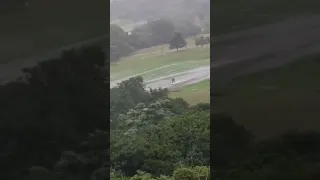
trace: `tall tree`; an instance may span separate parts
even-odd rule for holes
[[[134,51],[134,49],[129,43],[128,33],[123,30],[122,28],[117,25],[112,24],[111,26],[110,24],[110,56],[110,61],[115,61],[119,60],[120,57],[128,55]]]
[[[58,58],[41,62],[37,66],[23,70],[24,74],[23,80],[13,82],[0,86],[0,148],[0,164],[6,174],[0,177],[11,177],[21,171],[27,166],[34,165],[40,165],[46,167],[52,167],[52,162],[56,160],[60,150],[72,148],[75,144],[97,128],[109,131],[109,94],[110,89],[109,84],[105,83],[108,77],[108,73],[101,71],[105,64],[105,53],[98,48],[85,48],[81,50],[72,50],[64,53]]]
[[[181,33],[176,32],[174,36],[169,43],[169,49],[177,49],[178,52],[179,48],[182,48],[186,46],[187,44],[186,40],[184,38]]]

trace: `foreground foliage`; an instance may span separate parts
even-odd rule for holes
[[[209,180],[210,178],[210,169],[209,167],[201,166],[197,166],[195,167],[180,167],[174,170],[171,176],[167,176],[161,175],[157,177],[152,176],[150,173],[147,173],[143,171],[138,171],[136,172],[138,173],[131,177],[127,177],[119,175],[113,170],[111,170],[110,177],[111,180]]]
[[[23,179],[82,180],[129,179],[133,180],[144,179],[173,179],[178,180],[209,179],[209,166],[214,179],[220,179],[254,180],[301,179],[310,180],[319,179],[319,171],[320,133],[314,132],[307,132],[303,133],[291,132],[282,136],[260,142],[254,142],[254,135],[242,126],[235,123],[232,118],[225,114],[210,112],[210,104],[200,104],[190,107],[187,102],[180,98],[174,99],[168,98],[168,91],[164,89],[145,89],[142,77],[136,77],[122,82],[109,92],[110,88],[105,82],[108,78],[102,69],[104,62],[104,54],[99,49],[89,48],[78,51],[65,52],[60,58],[47,61],[25,71],[25,75],[22,79],[0,86],[1,106],[1,142],[0,158],[3,172],[2,179]]]

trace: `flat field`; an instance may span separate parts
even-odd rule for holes
[[[190,105],[194,105],[200,103],[210,103],[210,80],[206,80],[198,83],[187,85],[183,87],[181,87],[178,91],[170,92],[169,97],[174,98],[180,97],[187,101]]]

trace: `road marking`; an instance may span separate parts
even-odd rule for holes
[[[183,64],[188,63],[198,63],[199,61],[203,61],[210,60],[208,57],[207,59],[199,60],[193,60],[187,61],[180,63],[175,63],[163,66],[157,68],[142,72],[143,73],[138,73],[133,75],[121,78],[112,80],[113,81],[122,81],[126,79],[132,78],[133,77],[138,76],[151,72],[161,69],[166,68],[172,66]],[[114,76],[116,76],[115,74]]]

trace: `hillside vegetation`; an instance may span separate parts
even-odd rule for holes
[[[32,68],[24,70],[24,75],[22,79],[0,86],[1,104],[1,155],[2,179],[53,179],[57,180],[66,178],[82,180],[95,179],[105,179],[111,176],[111,179],[178,179],[183,180],[187,178],[193,180],[207,178],[210,164],[212,174],[217,178],[246,180],[251,178],[258,179],[276,179],[280,176],[284,179],[300,179],[311,180],[318,176],[318,143],[320,135],[314,132],[302,133],[292,132],[282,136],[262,142],[255,142],[253,133],[236,124],[229,115],[219,114],[212,112],[209,104],[199,104],[191,106],[184,100],[180,98],[169,98],[167,89],[154,89],[147,92],[143,86],[143,80],[140,76],[121,82],[117,87],[111,89],[105,82],[108,78],[103,68],[105,61],[104,53],[100,49],[92,47],[83,49],[65,52],[61,57],[43,62]]]

